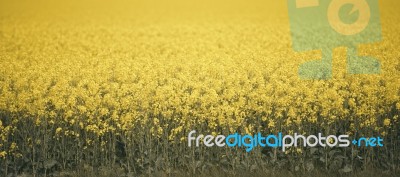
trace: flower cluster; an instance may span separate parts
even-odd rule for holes
[[[300,63],[319,56],[319,52],[296,53],[291,50],[287,19],[272,24],[251,16],[240,20],[198,18],[195,22],[178,18],[163,17],[170,20],[160,22],[150,14],[146,21],[127,23],[130,18],[111,21],[99,14],[98,23],[71,15],[67,18],[74,18],[74,22],[57,22],[49,16],[38,23],[32,19],[17,21],[11,18],[0,19],[0,158],[16,157],[22,154],[36,158],[35,153],[42,151],[42,155],[72,159],[103,157],[110,160],[117,144],[122,142],[127,149],[143,151],[154,145],[174,147],[185,141],[186,133],[194,129],[212,134],[240,132],[249,133],[262,131],[312,133],[319,131],[330,133],[339,132],[352,135],[358,133],[388,135],[399,122],[398,115],[400,108],[399,51],[396,46],[400,43],[394,26],[385,28],[386,41],[380,43],[362,47],[360,53],[374,56],[382,61],[382,75],[346,75],[345,61],[346,51],[342,47],[334,51],[334,77],[330,80],[303,81],[298,78],[297,68]],[[118,27],[107,25],[112,22]]]

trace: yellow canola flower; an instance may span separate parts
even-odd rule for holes
[[[1,151],[0,154],[0,158],[5,158],[7,154],[7,152],[5,151]]]
[[[386,118],[386,120],[385,118],[383,122],[384,126],[388,126],[392,123],[391,122],[389,118]]]
[[[63,128],[59,127],[56,129],[56,134],[59,135],[61,133],[62,129]]]
[[[324,130],[337,131],[338,123],[348,122],[348,126],[343,128],[349,133],[374,130],[390,134],[385,128],[399,124],[398,115],[392,114],[393,106],[400,111],[398,71],[399,64],[397,47],[400,42],[396,26],[386,19],[383,23],[386,32],[384,41],[359,51],[390,64],[382,65],[382,75],[351,75],[339,68],[333,68],[335,74],[331,80],[299,80],[297,69],[300,63],[316,57],[318,52],[297,53],[292,50],[287,19],[272,14],[271,19],[277,19],[273,24],[264,19],[265,11],[253,10],[252,14],[238,18],[229,11],[226,15],[194,18],[184,16],[180,13],[165,15],[159,17],[133,14],[128,18],[115,9],[115,20],[101,13],[93,13],[87,17],[78,16],[74,13],[61,15],[66,19],[59,23],[58,15],[48,16],[32,21],[15,13],[15,17],[0,15],[0,109],[4,115],[0,121],[0,140],[1,148],[0,157],[5,157],[10,149],[18,147],[6,142],[25,122],[33,122],[35,130],[55,130],[50,137],[63,134],[77,137],[77,141],[87,141],[88,148],[99,139],[120,134],[135,138],[142,138],[144,133],[150,132],[148,136],[174,141],[181,140],[192,129],[215,135],[228,132],[242,132],[251,134],[268,129],[290,132],[301,130]],[[46,139],[38,138],[29,141],[39,144]],[[267,9],[269,3],[282,3],[277,1],[262,1]],[[338,59],[346,60],[340,53],[335,53]],[[382,120],[377,117],[396,115]],[[238,8],[236,14],[247,13]],[[192,15],[204,14],[194,10]],[[400,19],[398,14],[394,14],[393,19]],[[287,9],[274,9],[285,13]],[[145,23],[136,23],[136,18]],[[382,45],[386,51],[381,53]]]

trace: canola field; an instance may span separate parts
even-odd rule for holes
[[[34,174],[47,174],[56,166],[61,169],[71,169],[87,163],[91,166],[118,165],[129,173],[151,173],[157,171],[164,171],[169,174],[175,169],[185,169],[190,172],[202,171],[213,164],[234,168],[254,169],[254,164],[262,166],[267,162],[261,149],[248,153],[241,149],[200,147],[196,149],[187,147],[187,133],[193,130],[206,134],[225,134],[239,132],[251,134],[255,132],[279,132],[313,134],[320,132],[327,134],[348,134],[352,136],[369,136],[378,135],[385,138],[386,146],[378,151],[369,149],[343,150],[343,155],[365,157],[364,163],[376,164],[377,156],[387,159],[385,168],[389,169],[400,160],[395,154],[399,144],[400,78],[400,14],[398,10],[399,0],[380,0],[380,5],[383,41],[371,44],[360,44],[359,55],[375,56],[381,63],[381,74],[369,75],[351,75],[346,72],[346,47],[339,46],[333,50],[333,78],[325,80],[301,80],[297,74],[300,63],[321,58],[321,52],[317,50],[299,53],[293,52],[286,1],[178,1],[117,1],[112,3],[103,1],[12,1],[0,0],[0,174],[19,173],[24,170]],[[285,155],[306,158],[306,149],[293,149]],[[328,161],[321,161],[327,169],[333,168]],[[343,160],[337,169],[347,166]]]

